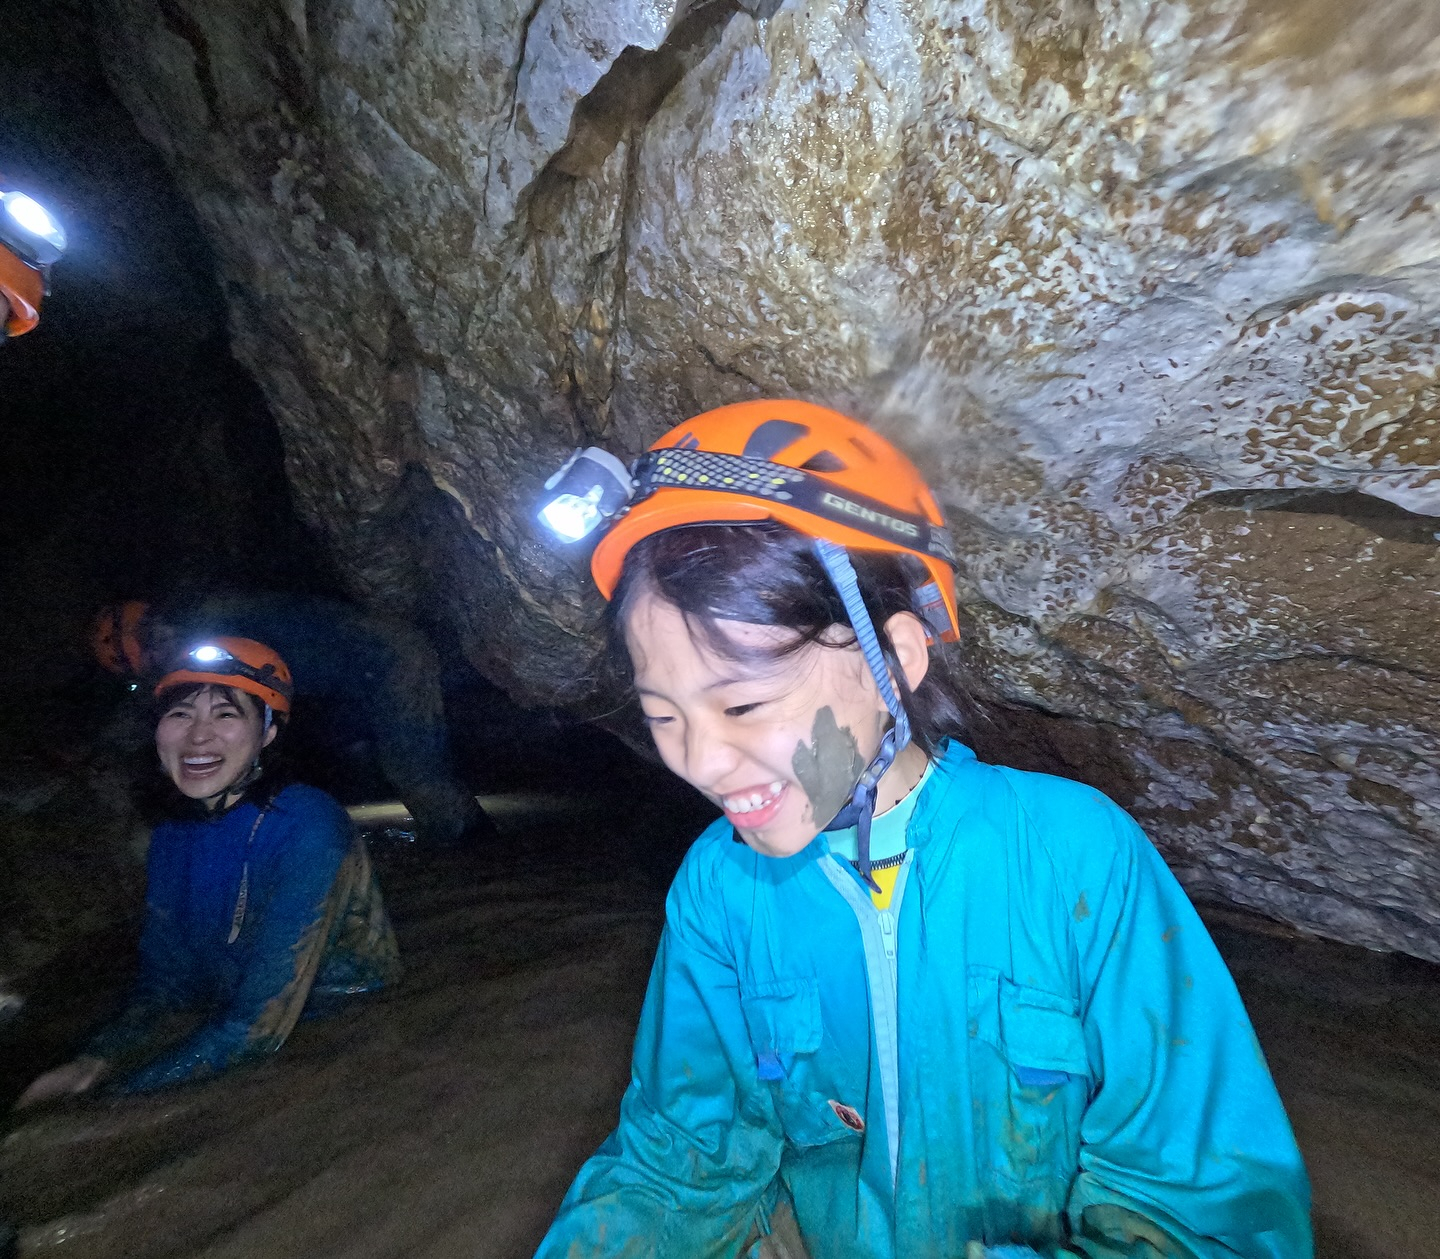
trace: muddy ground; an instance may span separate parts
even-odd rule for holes
[[[405,984],[329,1020],[301,1025],[279,1058],[219,1081],[154,1097],[60,1107],[9,1126],[0,1148],[0,1217],[19,1225],[21,1256],[239,1259],[524,1256],[533,1250],[576,1168],[610,1128],[627,1074],[630,1042],[661,917],[664,884],[704,815],[658,780],[609,794],[511,796],[499,805],[505,852],[489,858],[427,855],[400,841],[375,845],[408,970]],[[1240,982],[1311,1167],[1320,1255],[1328,1259],[1423,1259],[1440,1254],[1440,970],[1404,959],[1270,934],[1259,924],[1219,914],[1211,925]],[[127,976],[128,941],[118,935],[60,990],[40,995],[44,1016],[6,1042],[1,1101],[8,1104],[25,1076],[114,1003]]]

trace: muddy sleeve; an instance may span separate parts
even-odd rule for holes
[[[139,950],[139,969],[135,984],[121,1013],[90,1038],[81,1053],[113,1061],[128,1058],[152,1039],[157,1023],[169,1014],[196,1005],[201,998],[193,953],[183,928],[184,894],[183,862],[178,839],[164,824],[155,829],[148,856],[145,915]]]
[[[254,931],[247,965],[230,1003],[195,1034],[116,1085],[114,1091],[128,1093],[149,1091],[199,1078],[278,1050],[298,1020],[320,965],[339,912],[353,890],[357,864],[345,815],[336,805],[332,812],[300,811],[287,818],[291,834],[271,837],[274,861],[252,864],[248,927]]]
[[[784,1140],[768,1091],[741,1082],[755,1079],[754,1058],[745,1029],[734,966],[706,934],[678,888],[671,893],[666,926],[655,960],[635,1042],[631,1082],[622,1101],[618,1127],[579,1172],[536,1259],[560,1259],[580,1255],[609,1259],[704,1259],[737,1254],[780,1160]]]
[[[1080,1171],[1068,1206],[1073,1248],[1097,1259],[1129,1256],[1172,1259],[1305,1259],[1312,1254],[1308,1181],[1294,1137],[1238,992],[1217,950],[1182,889],[1134,822],[1104,797],[1087,790],[1089,800],[1068,815],[1071,834],[1084,835],[1083,892],[1090,912],[1077,916],[1072,929],[1080,967],[1083,1029],[1095,1089],[1082,1121]]]

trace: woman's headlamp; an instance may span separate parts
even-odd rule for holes
[[[184,656],[185,667],[216,675],[244,678],[270,688],[288,699],[292,692],[292,684],[280,676],[274,665],[268,662],[258,667],[247,662],[221,646],[213,643],[203,643],[189,649]]]
[[[51,266],[64,254],[67,236],[58,221],[42,206],[27,194],[14,190],[0,193],[0,242],[27,263],[41,269]]]
[[[574,543],[590,535],[604,522],[614,518],[628,505],[634,491],[634,484],[627,466],[614,455],[598,447],[592,447],[576,451],[544,485],[548,495],[538,514],[541,523],[562,542]]]
[[[173,687],[193,683],[223,685],[244,691],[261,700],[267,710],[283,716],[289,713],[294,691],[293,680],[285,661],[265,644],[250,639],[219,637],[193,644],[175,658],[175,663],[155,684],[154,695],[159,699]]]

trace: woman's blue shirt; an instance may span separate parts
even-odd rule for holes
[[[306,1006],[321,997],[376,989],[399,978],[398,952],[369,859],[342,806],[323,791],[294,783],[268,801],[246,800],[219,817],[165,822],[155,827],[148,855],[146,905],[138,979],[125,1011],[91,1040],[86,1052],[112,1060],[133,1057],[169,1017],[181,1011],[199,1012],[205,1020],[196,1032],[119,1081],[115,1090],[136,1093],[193,1079],[278,1050]]]

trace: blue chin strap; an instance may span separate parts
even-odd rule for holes
[[[870,832],[876,804],[879,781],[911,739],[908,717],[895,691],[873,622],[859,592],[858,579],[845,548],[823,539],[816,539],[814,545],[817,556],[840,595],[859,645],[893,721],[883,738],[879,749],[853,789],[851,799],[823,829],[838,830],[854,827],[857,831],[857,869],[862,879],[874,890],[879,890],[871,874],[870,851]]]

